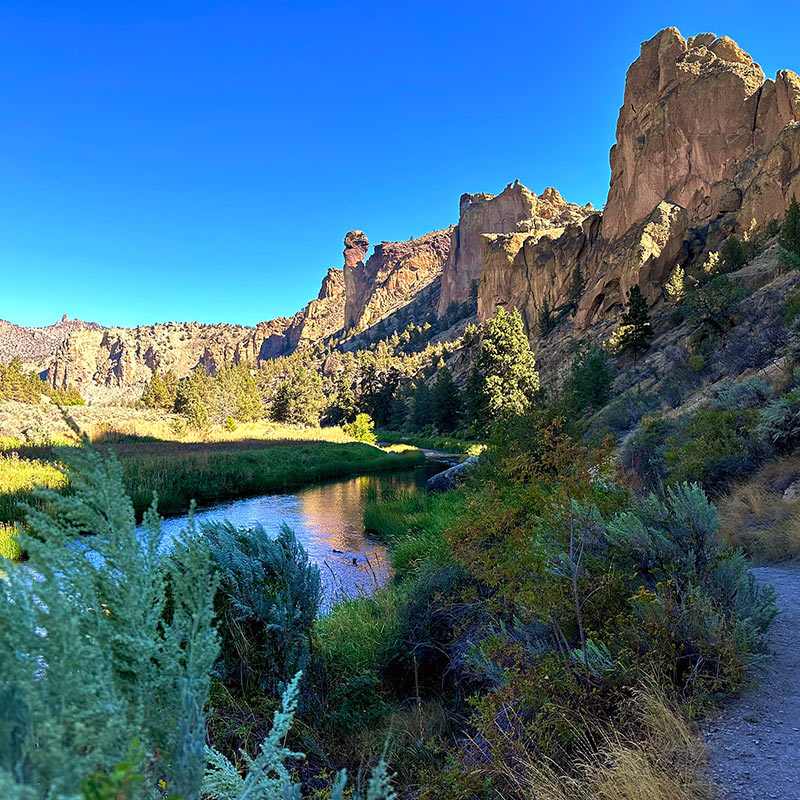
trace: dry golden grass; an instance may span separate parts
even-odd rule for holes
[[[786,476],[800,476],[800,456],[789,456],[768,463],[751,479],[734,487],[729,494],[717,503],[720,516],[720,533],[728,544],[742,549],[753,558],[768,561],[777,561],[800,558],[800,499],[786,501],[782,497]]]
[[[544,762],[538,757],[507,765],[505,775],[513,789],[515,798],[542,800],[705,800],[713,795],[710,785],[703,777],[706,760],[706,751],[698,732],[671,703],[656,683],[652,683],[635,693],[626,714],[634,734],[601,734],[602,747],[587,756],[573,775],[566,775],[553,763]]]

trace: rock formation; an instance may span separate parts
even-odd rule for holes
[[[443,273],[439,310],[442,315],[453,302],[460,304],[468,299],[473,286],[480,280],[483,266],[482,234],[503,234],[530,233],[537,235],[543,231],[562,229],[570,223],[578,223],[593,211],[591,205],[584,207],[565,201],[555,189],[547,188],[539,197],[516,180],[496,196],[489,194],[465,194],[461,196],[459,222],[452,231],[450,249]]]
[[[43,371],[57,347],[75,331],[90,330],[102,330],[101,326],[94,323],[89,323],[76,319],[70,321],[65,313],[58,323],[38,328],[20,326],[0,319],[0,363],[7,363],[14,357],[19,358],[27,368],[37,371]]]
[[[685,40],[675,28],[667,28],[642,45],[641,54],[628,70],[623,104],[618,118],[616,142],[611,151],[611,182],[603,219],[603,236],[613,241],[647,216],[662,199],[686,208],[692,228],[705,225],[725,213],[740,211],[746,197],[745,226],[754,217],[759,223],[783,213],[790,192],[800,190],[800,177],[789,170],[771,172],[766,183],[778,181],[777,202],[765,199],[761,191],[750,191],[754,179],[761,175],[764,163],[785,127],[800,120],[800,80],[793,72],[779,71],[774,82],[766,79],[760,66],[730,38],[707,33]],[[797,141],[800,129],[795,127],[787,138]]]
[[[726,235],[781,217],[793,193],[800,195],[800,79],[793,72],[779,71],[774,81],[765,79],[761,68],[731,39],[704,33],[686,40],[671,27],[642,45],[641,55],[628,70],[624,102],[618,118],[616,142],[611,151],[611,179],[607,203],[602,214],[588,217],[581,226],[569,225],[561,232],[482,236],[484,262],[479,290],[479,318],[486,319],[501,305],[520,307],[531,335],[535,333],[535,323],[545,306],[554,309],[566,303],[576,267],[580,269],[586,287],[574,317],[579,330],[622,307],[629,288],[638,283],[651,304],[661,297],[663,284],[674,266],[717,246]]]
[[[351,265],[354,247],[348,248],[348,238],[360,233],[364,245],[367,240],[360,232],[350,232],[345,239],[345,281],[347,286],[345,312],[345,327],[363,330],[410,301],[416,294],[429,285],[442,273],[450,246],[452,229],[435,231],[418,238],[402,242],[383,242],[376,246],[372,255],[364,263],[363,254],[359,261]]]

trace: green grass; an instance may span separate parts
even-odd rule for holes
[[[0,561],[4,558],[19,561],[22,557],[22,550],[16,538],[17,527],[13,524],[6,524],[0,523]]]
[[[380,653],[399,626],[398,609],[408,600],[408,596],[413,587],[390,584],[378,590],[373,596],[350,599],[337,604],[329,614],[319,619],[315,626],[314,648],[316,653],[322,657],[328,670],[329,678],[332,682],[345,681],[374,667]]]
[[[0,523],[21,522],[24,514],[18,504],[30,501],[32,492],[37,488],[61,489],[68,484],[64,474],[51,463],[36,459],[21,458],[15,454],[0,456]]]
[[[172,441],[128,439],[112,445],[122,464],[124,480],[138,518],[151,504],[154,491],[159,495],[158,509],[162,514],[185,512],[193,499],[202,504],[283,489],[348,475],[380,472],[414,467],[424,461],[424,453],[411,447],[377,448],[363,443],[322,441],[250,440],[187,443]],[[68,481],[52,463],[57,453],[50,448],[31,449],[24,454],[36,457],[24,458],[14,453],[0,456],[0,522],[19,522],[24,518],[19,503],[29,501],[32,491],[38,487],[62,489]]]
[[[201,504],[288,488],[347,475],[379,472],[413,467],[423,462],[425,456],[418,450],[412,449],[390,452],[362,443],[335,443],[319,441],[244,448],[240,443],[230,448],[199,445],[192,447],[175,446],[160,448],[156,445],[143,450],[120,452],[124,481],[138,516],[150,505],[154,491],[158,494],[158,508],[162,514],[186,511],[192,498]]]
[[[366,530],[387,541],[390,547],[392,565],[400,579],[417,571],[424,564],[444,565],[450,562],[450,547],[444,536],[444,531],[455,524],[463,510],[464,492],[459,489],[432,495],[417,491],[388,491],[379,495],[372,493],[368,496],[364,516],[364,522]]]
[[[451,453],[461,453],[469,455],[477,455],[485,449],[485,444],[481,442],[471,441],[449,436],[426,436],[387,430],[378,430],[374,432],[379,442],[392,444],[399,443],[407,444],[417,447]]]

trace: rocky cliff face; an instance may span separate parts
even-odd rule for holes
[[[0,319],[0,363],[7,363],[13,358],[19,358],[28,369],[41,371],[45,369],[54,351],[75,331],[103,330],[101,326],[94,323],[77,320],[69,320],[66,313],[58,323],[38,328],[20,326]]]
[[[358,231],[349,233],[345,240],[345,264],[344,271],[346,287],[345,327],[362,331],[410,301],[416,294],[429,285],[442,273],[450,246],[452,229],[435,231],[418,238],[403,242],[381,242],[365,262],[360,244],[368,246],[366,238]],[[355,236],[360,236],[358,250],[348,246],[348,241]],[[360,255],[359,261],[355,261],[355,255]]]
[[[546,231],[563,230],[566,225],[580,222],[593,211],[591,205],[584,207],[565,201],[555,189],[547,188],[539,197],[516,180],[496,196],[489,194],[465,194],[461,196],[459,222],[452,231],[449,252],[443,273],[439,310],[442,315],[453,302],[460,304],[468,300],[473,285],[480,281],[483,268],[483,248],[481,237],[485,234],[518,234],[527,233],[537,236]]]
[[[774,81],[765,79],[761,68],[731,39],[704,33],[686,40],[671,27],[643,44],[640,56],[627,73],[624,103],[619,114],[616,143],[611,152],[611,181],[605,211],[545,237],[537,233],[480,237],[485,257],[479,290],[479,318],[486,319],[502,304],[520,308],[532,335],[545,304],[553,310],[566,302],[575,269],[579,267],[586,287],[574,318],[579,330],[621,308],[630,287],[638,283],[651,303],[661,298],[663,285],[673,267],[717,246],[726,235],[781,217],[793,193],[800,194],[800,79],[793,73],[781,70]]]

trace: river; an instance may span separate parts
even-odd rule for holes
[[[259,523],[269,532],[277,533],[282,523],[289,525],[314,562],[319,565],[324,588],[323,608],[327,608],[342,599],[369,594],[389,579],[391,572],[386,546],[364,534],[363,515],[368,492],[372,486],[379,491],[386,488],[405,489],[424,488],[428,478],[453,464],[436,453],[427,455],[426,462],[415,469],[338,479],[297,489],[287,493],[276,493],[240,499],[198,509],[195,515],[196,524],[213,519],[227,519],[238,526],[250,526]],[[187,516],[168,517],[164,522],[165,534],[176,534],[186,527]]]

